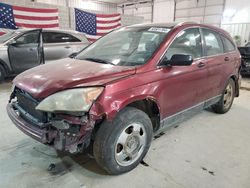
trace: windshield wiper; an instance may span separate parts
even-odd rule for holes
[[[85,58],[84,60],[92,61],[95,62],[99,63],[108,64],[114,65],[114,64],[108,61],[102,59],[94,58]]]

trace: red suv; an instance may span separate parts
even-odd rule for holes
[[[184,23],[180,24],[149,24],[124,27],[114,31],[100,39],[73,57],[60,60],[52,64],[46,64],[29,70],[21,74],[14,79],[12,92],[7,109],[9,117],[20,130],[37,140],[58,150],[68,151],[72,153],[82,151],[93,144],[93,154],[98,164],[111,174],[118,174],[126,172],[136,167],[146,154],[150,146],[153,135],[159,134],[165,128],[180,122],[192,114],[210,106],[218,113],[226,113],[230,108],[235,96],[239,96],[239,74],[241,59],[239,52],[228,33],[216,27],[192,23]]]

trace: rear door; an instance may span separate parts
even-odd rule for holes
[[[40,64],[42,60],[42,48],[41,35],[41,31],[42,30],[38,29],[36,30],[28,31],[14,39],[14,41],[8,45],[8,54],[11,66],[14,73],[19,73],[36,66]]]
[[[207,73],[206,64],[203,59],[203,54],[202,47],[201,36],[199,28],[191,28],[180,32],[176,38],[172,43],[168,49],[166,54],[164,58],[171,59],[172,56],[176,54],[182,54],[191,55],[194,60],[191,66],[174,66],[170,68],[162,68],[159,74],[164,78],[161,83],[163,89],[162,89],[160,97],[160,104],[162,104],[161,108],[163,113],[163,118],[170,116],[184,110],[195,106],[205,100],[207,90],[206,86],[207,78]]]
[[[69,55],[80,50],[82,46],[81,40],[74,36],[70,34],[61,32],[49,31],[43,31],[43,35],[44,51],[45,61],[48,61],[60,59],[68,57]]]
[[[226,83],[227,79],[229,79],[225,77],[229,76],[229,67],[228,65],[232,63],[233,59],[232,54],[226,52],[224,48],[222,40],[220,34],[212,30],[208,29],[202,29],[203,36],[204,38],[206,58],[208,73],[208,81],[206,84],[208,88],[207,97],[208,99],[220,95],[223,89],[222,89]]]

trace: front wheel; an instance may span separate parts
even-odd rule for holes
[[[150,118],[142,111],[132,107],[127,107],[122,110],[112,122],[105,121],[100,127],[96,135],[94,143],[93,150],[94,156],[98,164],[103,168],[110,174],[120,174],[131,170],[139,164],[146,154],[150,146],[153,134],[152,124]]]
[[[232,105],[235,95],[235,83],[233,79],[230,79],[225,89],[224,90],[220,100],[218,103],[212,106],[213,109],[216,113],[223,114],[229,111]]]

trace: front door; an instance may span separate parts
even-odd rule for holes
[[[41,35],[41,31],[39,28],[38,30],[34,30],[26,32],[20,36],[19,36],[12,41],[13,42],[8,45],[8,53],[10,62],[14,73],[19,73],[36,66],[40,64],[42,60],[42,50]]]
[[[160,96],[161,111],[163,116],[162,119],[167,118],[182,111],[200,104],[205,101],[207,88],[206,86],[207,78],[208,73],[207,72],[206,63],[203,58],[203,53],[201,40],[201,36],[199,28],[191,28],[180,32],[170,46],[167,51],[164,57],[168,60],[175,54],[182,54],[191,55],[194,60],[191,66],[176,66],[161,68],[159,73],[163,79],[161,83],[162,90]]]

